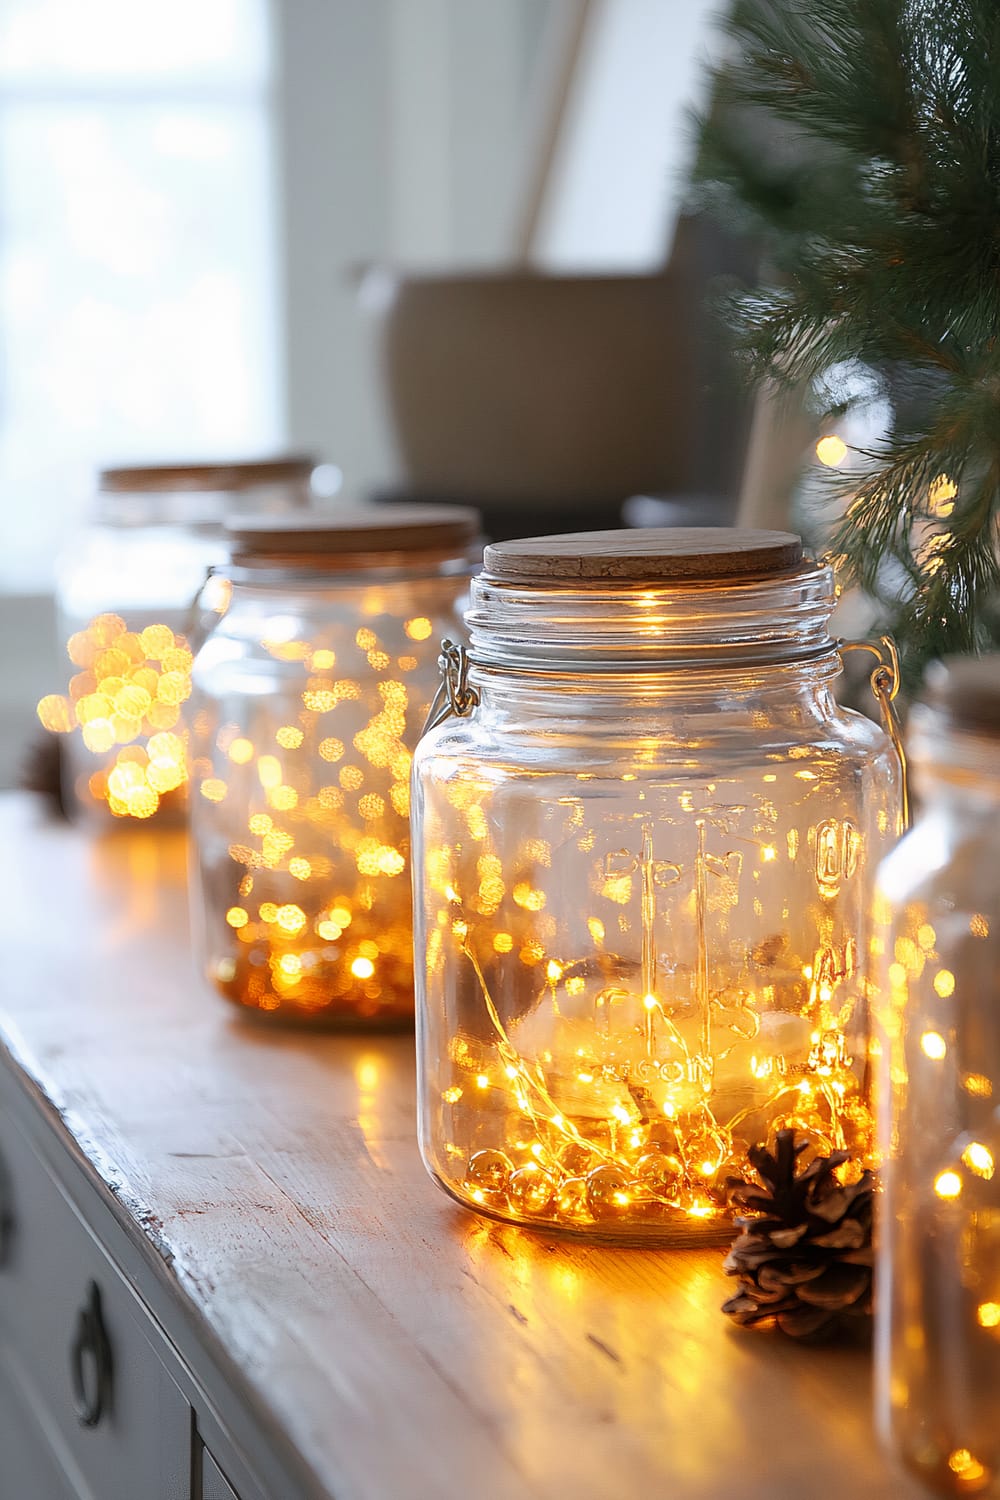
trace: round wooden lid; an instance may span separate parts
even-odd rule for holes
[[[590,583],[702,583],[756,579],[795,570],[802,562],[803,550],[800,537],[787,532],[717,527],[696,527],[593,531],[513,540],[487,546],[484,555],[484,572],[500,582],[539,584],[563,580]]]
[[[302,482],[307,481],[315,466],[315,459],[302,455],[289,455],[249,461],[133,466],[106,468],[99,471],[98,482],[100,492],[112,494],[155,492],[201,492],[240,491],[267,484]]]
[[[981,658],[951,657],[934,664],[928,669],[924,701],[948,726],[991,736],[1000,736],[1000,654],[992,654]]]
[[[326,513],[310,512],[293,515],[228,517],[223,526],[235,560],[242,558],[285,560],[328,566],[336,558],[363,554],[465,550],[480,534],[480,514],[472,508],[415,504],[393,505],[347,508]]]

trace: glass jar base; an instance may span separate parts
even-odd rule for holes
[[[367,1014],[345,1008],[337,999],[324,1006],[313,1008],[300,1007],[286,1002],[271,1008],[229,992],[222,984],[214,984],[214,988],[242,1018],[256,1025],[299,1030],[321,1030],[335,1032],[404,1032],[414,1030],[414,1015],[412,1003],[387,1005]]]
[[[950,1453],[942,1453],[932,1462],[908,1450],[897,1450],[898,1461],[903,1468],[930,1492],[944,1496],[988,1496],[997,1494],[998,1471],[995,1465],[981,1460],[966,1447],[957,1445]]]
[[[486,1202],[475,1202],[432,1170],[431,1178],[456,1204],[466,1211],[502,1224],[569,1241],[578,1241],[612,1248],[684,1249],[717,1247],[730,1244],[735,1232],[731,1215],[721,1208],[709,1218],[701,1219],[679,1214],[656,1220],[589,1220],[577,1223],[563,1218],[517,1214]]]

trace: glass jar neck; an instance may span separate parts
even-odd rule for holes
[[[831,568],[810,561],[792,573],[742,581],[644,585],[602,582],[594,585],[562,581],[539,585],[503,582],[484,574],[473,581],[468,619],[471,661],[480,669],[549,675],[667,676],[681,672],[688,686],[693,672],[766,673],[776,666],[837,662],[836,646],[828,630],[835,594]]]
[[[440,578],[461,579],[470,576],[475,565],[467,552],[420,552],[413,553],[384,552],[324,557],[315,555],[304,557],[238,557],[221,570],[233,585],[233,598],[271,593],[280,594],[302,591],[313,593],[331,592],[374,584],[389,584]]]
[[[308,481],[282,481],[241,487],[233,490],[201,488],[172,490],[159,488],[145,490],[100,492],[93,512],[96,524],[113,529],[129,530],[144,528],[180,528],[221,534],[223,522],[227,514],[236,508],[255,514],[280,514],[306,507],[309,499]]]

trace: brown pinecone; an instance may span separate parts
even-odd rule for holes
[[[870,1315],[872,1302],[872,1229],[874,1178],[867,1168],[856,1183],[842,1186],[833,1171],[850,1157],[845,1150],[812,1159],[800,1172],[798,1159],[809,1143],[796,1140],[792,1129],[778,1131],[773,1154],[760,1144],[747,1153],[760,1182],[730,1179],[727,1186],[729,1204],[748,1212],[734,1220],[740,1231],[723,1264],[727,1275],[739,1277],[739,1290],[723,1304],[723,1311],[743,1326],[775,1324],[792,1337],[826,1337]]]

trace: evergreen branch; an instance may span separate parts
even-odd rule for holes
[[[700,123],[699,200],[764,238],[777,284],[732,297],[726,308],[749,379],[823,391],[827,412],[845,411],[859,398],[839,388],[832,371],[866,365],[892,390],[893,433],[872,452],[860,453],[831,481],[829,542],[848,580],[864,586],[883,605],[884,621],[900,634],[908,680],[915,682],[928,659],[949,650],[979,650],[990,641],[1000,584],[997,539],[1000,528],[1000,4],[995,0],[735,0],[728,24],[736,58],[715,73],[713,115]]]

